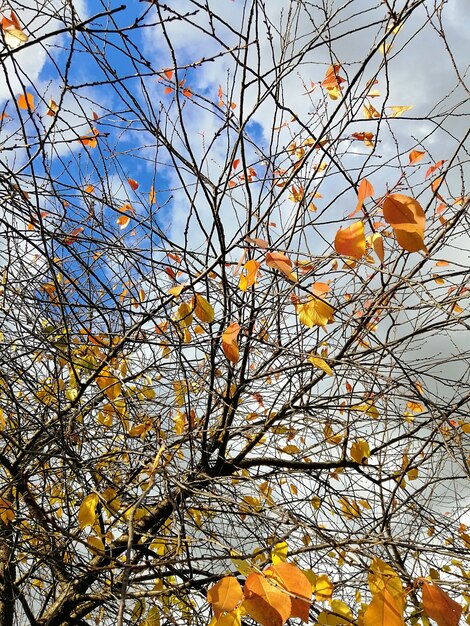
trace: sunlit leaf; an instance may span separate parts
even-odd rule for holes
[[[8,525],[15,519],[15,512],[14,507],[12,502],[0,496],[0,520],[3,524]]]
[[[273,564],[275,565],[282,562],[286,562],[288,551],[288,546],[287,542],[283,541],[283,542],[276,543],[273,547],[271,551],[271,559]]]
[[[57,113],[59,109],[59,108],[56,102],[51,98],[49,101],[47,115],[51,117],[54,117]]]
[[[384,244],[382,235],[379,233],[374,233],[371,238],[371,242],[375,253],[379,259],[382,264],[383,264],[385,256]]]
[[[443,165],[446,161],[447,160],[440,160],[433,165],[429,167],[425,174],[425,178],[427,178]]]
[[[370,449],[369,444],[365,439],[359,439],[351,445],[350,454],[352,459],[358,463],[362,463],[367,464],[367,461],[370,456]]]
[[[254,260],[250,260],[244,264],[242,272],[240,276],[240,280],[239,285],[240,290],[245,291],[255,283],[259,268],[260,263]]]
[[[297,617],[305,622],[309,622],[309,611],[311,602],[312,592],[311,583],[303,572],[294,564],[285,562],[271,565],[264,570],[264,574],[275,581],[290,594],[291,606],[290,617]]]
[[[15,13],[10,10],[10,18],[8,18],[4,15],[1,22],[2,29],[5,42],[8,48],[15,49],[24,43],[28,41],[28,35],[24,32],[18,19]]]
[[[25,93],[27,94],[22,94],[17,98],[18,107],[23,110],[33,111],[35,107],[34,102],[34,96],[29,93]]]
[[[349,520],[360,517],[361,513],[360,509],[358,505],[355,501],[350,500],[346,497],[342,497],[339,501],[340,506],[345,518]]]
[[[263,626],[283,626],[291,614],[292,608],[291,597],[283,591],[277,586],[269,581],[267,577],[262,574],[251,572],[247,578],[243,590],[245,598],[242,605],[250,617]]]
[[[365,178],[361,182],[359,186],[358,193],[358,199],[357,204],[355,209],[352,213],[347,216],[351,217],[360,211],[366,198],[374,196],[374,189],[371,183]]]
[[[312,584],[313,590],[315,594],[315,598],[317,602],[323,602],[327,601],[331,603],[334,587],[328,575],[324,574],[321,574],[314,577],[314,584]]]
[[[332,369],[325,360],[318,356],[314,353],[311,353],[308,357],[308,361],[315,367],[322,370],[329,376],[333,375],[333,371]]]
[[[418,201],[408,196],[401,194],[389,194],[385,199],[383,209],[384,217],[388,224],[393,227],[397,241],[402,248],[409,252],[416,252],[420,250],[427,251],[424,241],[425,215],[423,210]]]
[[[405,112],[413,108],[414,104],[410,106],[390,106],[386,107],[386,108],[391,110],[392,114],[391,117],[398,117],[402,115]]]
[[[108,368],[104,368],[96,378],[96,382],[98,386],[104,393],[109,400],[113,401],[117,399],[121,393],[121,383],[119,379],[114,375],[110,372]]]
[[[128,183],[132,190],[136,191],[138,189],[139,185],[139,183],[135,180],[131,178],[128,178]]]
[[[271,253],[266,253],[265,261],[268,266],[277,270],[283,273],[287,277],[295,282],[298,278],[292,272],[292,262],[287,256],[282,253],[276,252]]]
[[[333,320],[333,315],[334,311],[333,307],[323,300],[319,298],[314,297],[309,299],[306,303],[297,304],[296,307],[297,312],[300,322],[310,328],[314,326],[324,326],[329,322]]]
[[[207,600],[211,605],[217,620],[222,613],[231,611],[240,603],[243,597],[243,592],[239,583],[235,577],[231,576],[226,576],[208,590],[207,595]]]
[[[363,618],[363,626],[404,626],[403,611],[401,603],[386,589],[374,595],[372,600],[365,612]]]
[[[412,150],[409,154],[409,164],[413,164],[417,163],[422,160],[422,159],[426,153],[424,151]]]
[[[364,233],[364,225],[360,220],[343,229],[341,228],[336,234],[335,241],[334,243],[336,252],[341,255],[352,257],[356,259],[360,259],[364,256],[366,248],[366,241]]]
[[[233,363],[237,363],[240,357],[238,344],[237,340],[240,329],[239,323],[233,322],[225,330],[222,335],[222,347],[225,355],[228,360]]]
[[[93,526],[97,515],[96,510],[99,500],[99,496],[95,493],[91,493],[85,497],[81,503],[78,514],[78,522],[81,529],[85,528],[87,526]]]
[[[214,309],[204,296],[200,294],[195,294],[194,312],[195,316],[202,322],[211,323],[214,319]]]

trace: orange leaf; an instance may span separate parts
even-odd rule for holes
[[[453,600],[437,585],[424,580],[422,582],[422,590],[423,608],[426,615],[437,622],[438,626],[457,626],[462,612],[462,606]]]
[[[228,360],[233,363],[236,364],[240,358],[239,349],[237,342],[237,339],[240,329],[239,323],[233,322],[225,330],[222,335],[222,347],[225,355]]]
[[[127,227],[130,221],[130,216],[126,215],[120,215],[116,221],[116,222],[119,226],[121,230]]]
[[[309,622],[309,612],[312,594],[312,586],[310,582],[303,572],[295,565],[291,563],[283,562],[275,565],[271,565],[264,570],[264,574],[273,579],[287,591],[291,594],[291,608],[290,617],[297,617],[305,622]]]
[[[372,236],[371,240],[374,251],[377,256],[381,262],[382,264],[384,261],[384,253],[385,255],[384,248],[383,239],[380,233],[374,233]]]
[[[153,186],[152,186],[149,193],[149,204],[152,205],[156,203],[156,193]]]
[[[292,272],[292,263],[290,259],[285,255],[281,253],[277,252],[271,253],[266,253],[265,259],[267,266],[276,269],[284,274],[289,278],[295,281],[297,280],[295,276]]]
[[[5,43],[10,49],[14,49],[18,47],[23,43],[28,41],[28,35],[23,31],[20,23],[15,13],[10,10],[10,19],[3,15],[1,22]]]
[[[84,231],[84,227],[77,227],[69,233],[65,239],[64,238],[63,243],[66,245],[70,245],[76,242],[79,234]]]
[[[425,154],[425,152],[416,150],[412,150],[409,154],[409,163],[412,164],[417,163],[422,160]]]
[[[236,170],[240,162],[240,159],[235,159],[233,162],[232,166],[234,170]]]
[[[257,622],[263,626],[283,626],[291,614],[292,606],[291,597],[273,584],[262,574],[251,572],[247,578],[243,590],[245,598],[242,606],[250,616]]]
[[[269,243],[265,240],[260,238],[255,238],[247,237],[246,240],[247,242],[252,244],[255,245],[260,248],[265,249],[269,247]]]
[[[363,626],[404,626],[402,603],[389,592],[386,587],[382,591],[374,595],[372,600],[365,612],[363,618]]]
[[[334,244],[336,252],[341,255],[350,256],[356,259],[361,259],[365,253],[366,243],[364,232],[364,227],[363,222],[359,221],[354,223],[350,226],[344,229],[340,228],[336,235]]]
[[[447,160],[441,160],[437,162],[427,170],[426,175],[425,173],[425,178],[428,178],[431,174],[442,166],[446,161]]]
[[[138,189],[139,185],[139,183],[133,179],[129,178],[128,181],[129,186],[135,191]]]
[[[358,193],[358,200],[357,205],[355,209],[348,217],[352,217],[358,212],[359,212],[362,207],[363,203],[365,199],[374,195],[374,189],[371,183],[365,178],[361,182],[359,186]]]
[[[431,185],[431,188],[434,194],[441,184],[443,179],[443,177],[439,177],[433,181]]]
[[[58,110],[58,106],[56,102],[52,99],[50,99],[48,104],[48,108],[47,115],[51,117],[53,117],[57,114]]]
[[[223,613],[231,611],[239,604],[243,597],[243,592],[241,587],[236,578],[232,576],[226,576],[208,590],[207,599],[212,606],[216,620]]]
[[[245,291],[255,283],[260,263],[254,260],[250,260],[244,264],[243,269],[244,273],[241,274],[240,279],[239,286],[240,290]]]
[[[17,102],[20,109],[24,110],[33,111],[34,109],[34,96],[29,93],[25,93],[27,94],[22,94],[18,97]]]
[[[168,80],[171,80],[173,76],[173,70],[169,69],[165,69],[164,71],[165,75]]]
[[[383,207],[383,215],[388,224],[393,227],[398,244],[405,250],[409,252],[415,252],[420,250],[427,251],[424,241],[425,214],[420,204],[413,198],[400,194],[390,194],[385,199]]]

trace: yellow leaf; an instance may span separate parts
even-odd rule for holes
[[[367,404],[351,406],[350,410],[363,412],[367,414],[374,419],[377,419],[379,416],[379,412],[375,405],[373,401],[367,401]]]
[[[366,440],[360,439],[352,444],[350,451],[351,458],[358,463],[367,464],[367,461],[370,456],[370,449],[369,444]]]
[[[341,505],[341,509],[346,519],[351,520],[349,519],[357,518],[361,517],[361,512],[358,504],[354,501],[350,501],[347,497],[342,497],[344,498],[340,498],[339,503]]]
[[[244,264],[242,272],[240,279],[239,286],[240,290],[245,291],[255,283],[259,268],[260,263],[254,260],[250,260]]]
[[[403,608],[397,599],[385,588],[383,591],[373,596],[372,601],[367,608],[363,617],[363,626],[404,626],[403,613]]]
[[[117,399],[121,393],[121,383],[117,377],[110,373],[109,368],[104,368],[96,379],[96,382],[98,386],[104,393],[109,400],[113,401]]]
[[[397,241],[402,248],[409,252],[415,252],[422,250],[427,253],[428,252],[424,242],[425,215],[423,210],[419,203],[413,198],[400,194],[389,194],[385,199],[383,207],[383,211],[384,217],[388,224],[393,227]]]
[[[7,525],[15,519],[15,513],[13,503],[6,499],[0,497],[0,519],[3,524]]]
[[[308,358],[307,360],[315,367],[322,370],[323,371],[329,376],[333,375],[333,371],[326,361],[320,357],[315,355],[314,353],[311,353]]]
[[[368,583],[372,595],[376,595],[387,589],[390,594],[399,602],[403,605],[404,601],[404,596],[403,587],[400,578],[393,568],[379,558],[375,557],[372,561],[369,570]]]
[[[332,583],[328,575],[324,574],[321,574],[315,577],[314,591],[316,600],[318,602],[322,602],[327,601],[331,603],[333,590],[334,588]]]
[[[351,626],[354,622],[352,611],[343,601],[335,599],[331,603],[331,611],[322,611],[318,616],[316,626]]]
[[[88,550],[94,554],[104,554],[105,550],[105,547],[103,542],[99,537],[95,536],[89,536],[87,539],[87,546]]]
[[[81,530],[87,526],[92,526],[96,519],[96,508],[99,502],[99,498],[97,494],[93,493],[85,497],[82,502],[79,509],[78,516],[78,520]]]
[[[310,328],[316,325],[319,326],[324,326],[329,322],[333,320],[334,309],[324,300],[314,297],[309,299],[306,303],[296,305],[299,321]]]
[[[336,234],[334,244],[336,252],[341,255],[352,257],[359,260],[364,256],[366,248],[366,241],[364,233],[364,227],[363,222],[359,221],[352,224],[348,227],[344,229],[341,228]]]
[[[190,304],[186,302],[182,302],[178,308],[176,318],[182,328],[187,328],[191,326],[193,319],[193,308]]]
[[[288,544],[284,541],[275,544],[271,552],[271,559],[273,564],[277,564],[286,561],[288,552]]]
[[[230,559],[232,563],[239,573],[243,576],[248,576],[253,570],[253,566],[248,560],[239,558],[235,558],[235,556]],[[233,551],[230,552],[233,553]]]
[[[209,323],[213,322],[214,318],[214,312],[213,308],[209,302],[200,294],[195,294],[195,304],[194,313],[201,322],[205,322]]]
[[[386,108],[391,109],[392,113],[392,117],[396,117],[400,116],[405,112],[413,108],[414,104],[410,106],[389,106]]]

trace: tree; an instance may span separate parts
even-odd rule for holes
[[[0,625],[27,626],[209,624],[280,624],[298,618],[318,624],[410,624],[457,626],[461,612],[469,624],[469,407],[468,220],[468,89],[462,57],[464,3],[435,0],[336,1],[244,0],[112,3],[13,1],[2,5],[1,221],[0,512]]]

